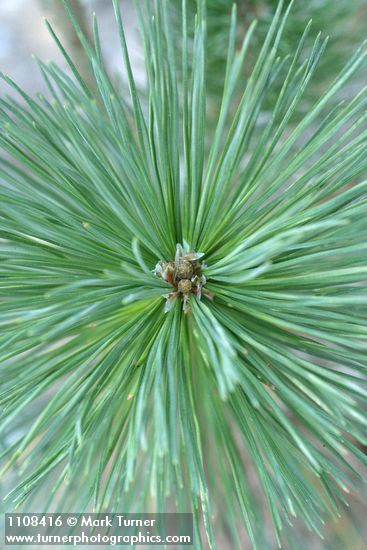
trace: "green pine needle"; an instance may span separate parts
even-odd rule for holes
[[[297,1],[293,3],[279,46],[279,53],[283,58],[294,55],[295,48],[309,20],[313,22],[311,32],[307,39],[302,56],[304,60],[311,50],[314,38],[320,30],[329,34],[329,44],[326,52],[319,61],[316,74],[311,83],[302,102],[297,107],[299,117],[307,111],[312,101],[319,96],[347,61],[357,46],[365,37],[365,30],[367,23],[367,11],[365,2],[361,0],[350,1],[346,0],[309,0],[305,2]],[[232,3],[227,0],[207,0],[207,32],[208,36],[207,51],[207,86],[211,117],[215,118],[222,91],[226,64],[226,49],[223,45],[228,42],[230,31],[230,15]],[[255,20],[257,20],[257,30],[251,42],[250,57],[255,59],[265,39],[274,13],[278,4],[278,0],[237,0],[239,17],[237,34],[233,37],[238,48],[242,36]],[[273,91],[263,105],[271,111],[284,80],[284,67],[280,65],[278,71],[274,71],[274,82]],[[173,18],[178,30],[182,16],[181,2],[171,2]],[[197,0],[186,0],[189,22],[194,21],[197,8]],[[251,75],[251,62],[244,67],[245,75]],[[293,2],[285,0],[285,6]],[[177,47],[181,42],[177,40]],[[191,39],[194,33],[190,33]]]
[[[290,59],[278,57],[288,13],[280,3],[249,78],[242,77],[255,31],[253,25],[236,49],[236,8],[232,12],[223,97],[215,134],[206,141],[206,61],[207,41],[205,1],[199,0],[191,51],[187,17],[182,18],[182,56],[178,59],[166,0],[137,2],[145,50],[148,99],[146,104],[137,90],[125,40],[118,0],[113,1],[131,98],[117,94],[103,64],[96,20],[93,47],[83,38],[68,6],[64,3],[89,59],[100,95],[94,99],[51,29],[73,73],[73,78],[53,63],[37,62],[49,88],[49,98],[32,99],[4,74],[5,81],[20,94],[20,101],[7,97],[0,101],[0,140],[4,153],[1,164],[0,257],[0,340],[2,432],[8,445],[2,455],[5,472],[17,465],[21,478],[8,497],[15,506],[32,503],[50,479],[54,488],[43,509],[194,511],[197,549],[206,547],[198,532],[203,518],[210,547],[215,547],[215,532],[225,529],[234,548],[241,548],[240,526],[244,525],[254,548],[266,548],[263,511],[256,487],[261,487],[279,544],[297,517],[319,534],[325,518],[342,514],[349,486],[360,483],[360,465],[367,462],[358,444],[365,444],[366,367],[367,181],[363,180],[367,167],[367,86],[351,99],[338,100],[355,73],[365,71],[366,45],[361,47],[300,123],[293,118],[327,44],[318,36],[306,60],[303,51],[310,29],[309,25]],[[264,128],[263,107],[271,96],[280,65],[285,69],[285,78]]]

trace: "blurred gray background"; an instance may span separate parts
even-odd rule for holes
[[[45,92],[45,85],[32,55],[39,57],[44,61],[50,60],[57,61],[64,69],[66,65],[44,22],[44,16],[48,19],[66,46],[68,51],[72,49],[74,60],[78,60],[79,53],[79,67],[83,72],[83,55],[75,35],[68,25],[62,6],[61,0],[0,0],[0,71],[7,74],[31,95],[37,92]],[[97,14],[104,57],[111,74],[115,76],[122,76],[123,68],[112,4],[109,0],[70,0],[70,4],[77,14],[83,10],[81,19],[87,29],[91,28],[93,11]],[[121,0],[121,6],[129,48],[132,56],[137,79],[141,78],[143,85],[143,59],[138,26],[130,0]],[[6,85],[1,81],[0,86],[0,94],[12,93]]]

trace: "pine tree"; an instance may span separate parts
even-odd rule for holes
[[[199,530],[203,520],[209,547],[216,548],[216,536],[224,529],[233,548],[244,548],[240,526],[244,525],[253,548],[272,548],[265,536],[260,486],[278,541],[297,542],[297,532],[290,527],[296,517],[317,533],[322,533],[323,521],[344,513],[348,489],[358,486],[366,459],[359,444],[365,444],[366,290],[366,250],[367,86],[350,99],[338,100],[354,74],[365,74],[366,45],[361,46],[308,113],[297,123],[294,118],[327,43],[318,35],[306,61],[303,49],[308,42],[309,24],[289,60],[277,56],[289,12],[281,1],[246,83],[242,76],[256,30],[252,24],[237,50],[237,14],[233,7],[229,36],[223,97],[214,135],[206,135],[206,88],[207,14],[204,0],[199,0],[192,52],[184,0],[182,24],[182,57],[177,59],[167,0],[137,3],[146,58],[147,105],[138,93],[129,59],[118,0],[113,1],[131,98],[116,93],[103,62],[97,23],[94,19],[93,46],[85,39],[66,1],[64,5],[85,49],[96,81],[98,97],[88,88],[50,26],[50,31],[71,68],[72,76],[55,65],[36,60],[48,86],[50,97],[31,98],[7,76],[2,77],[21,97],[1,99],[0,120],[1,129],[0,292],[1,333],[0,341],[2,433],[9,442],[2,453],[3,473],[17,465],[21,478],[8,497],[13,506],[29,506],[51,479],[53,490],[43,509],[79,510],[193,511],[195,520],[195,549],[208,547]],[[259,131],[262,108],[272,94],[273,83],[281,65],[287,73],[266,126]]]
[[[307,23],[312,19],[312,27],[304,48],[303,59],[308,57],[317,34],[321,31],[328,36],[328,48],[321,58],[314,78],[298,108],[300,115],[304,114],[315,100],[330,83],[348,60],[356,48],[365,37],[365,30],[367,23],[367,11],[365,3],[360,0],[352,2],[345,0],[312,0],[304,2],[286,0],[285,5],[293,4],[279,46],[279,55],[284,59],[287,55],[292,56]],[[207,0],[207,74],[206,83],[211,112],[214,120],[219,107],[223,89],[226,61],[226,47],[230,31],[230,16],[232,3],[227,0]],[[279,0],[237,0],[238,18],[237,46],[240,47],[241,38],[255,20],[257,24],[257,30],[254,34],[249,52],[251,60],[256,59],[265,39]],[[271,110],[281,89],[287,69],[280,66],[273,85],[273,93],[263,106],[264,110]],[[172,2],[173,16],[178,29],[181,27],[182,9],[181,2]],[[187,0],[187,16],[193,27],[197,8],[197,0]],[[252,63],[248,63],[244,68],[245,73],[250,76]],[[178,48],[181,42],[177,40]]]

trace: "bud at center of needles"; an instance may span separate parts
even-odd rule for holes
[[[177,244],[176,249],[175,259],[167,262],[162,260],[158,262],[153,272],[158,277],[172,285],[175,289],[164,296],[166,300],[165,312],[168,312],[172,307],[176,299],[181,299],[183,303],[183,310],[185,314],[191,312],[190,299],[193,294],[200,300],[203,292],[203,288],[206,283],[205,275],[201,272],[207,266],[199,261],[204,255],[203,253],[188,250],[188,247]]]

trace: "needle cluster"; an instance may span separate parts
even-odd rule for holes
[[[253,56],[254,22],[238,43],[237,11],[234,6],[229,26],[223,95],[214,133],[207,134],[207,2],[198,0],[198,13],[191,29],[183,0],[179,51],[173,33],[168,0],[136,2],[145,53],[147,90],[140,94],[135,82],[118,1],[113,2],[130,95],[115,87],[104,64],[97,20],[93,26],[93,44],[84,36],[66,1],[65,8],[84,48],[99,93],[91,92],[51,27],[47,26],[69,65],[69,71],[37,59],[48,88],[48,95],[32,98],[4,74],[5,82],[20,95],[0,99],[0,144],[3,151],[0,168],[0,380],[2,474],[9,472],[12,487],[7,502],[28,509],[42,500],[45,509],[113,511],[193,511],[196,549],[214,547],[224,531],[232,548],[242,550],[246,535],[255,549],[274,548],[274,542],[298,541],[293,522],[302,520],[310,530],[322,535],[324,522],[344,514],[349,488],[360,487],[366,437],[366,408],[367,218],[367,87],[363,86],[351,98],[349,84],[354,75],[365,75],[366,45],[362,45],[299,121],[297,111],[327,45],[319,35],[309,48],[310,23],[288,57],[282,58],[281,46],[290,10],[280,2],[257,55]],[[274,100],[273,84],[281,67],[284,77]],[[272,520],[273,536],[264,531],[265,518]]]

